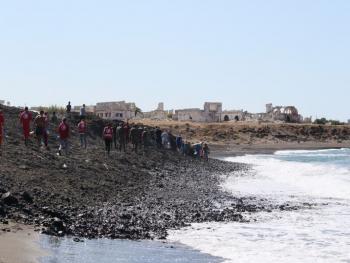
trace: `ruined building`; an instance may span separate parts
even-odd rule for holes
[[[222,115],[221,120],[224,121],[244,121],[245,119],[245,112],[242,110],[226,110],[222,112]]]
[[[175,115],[174,113],[173,117],[174,120],[183,121],[206,122],[220,122],[222,117],[222,103],[218,102],[206,102],[204,105],[204,109],[195,108],[189,109],[175,110]]]
[[[275,122],[299,123],[303,121],[303,117],[299,114],[297,108],[293,106],[274,106],[270,103],[271,104],[266,104],[266,112],[264,113],[246,113],[245,118],[246,120],[251,121]]]
[[[271,104],[267,104],[266,106],[266,110],[267,118],[273,121],[278,121],[287,122],[298,123],[302,121],[302,117],[298,112],[297,108],[293,106],[274,106]]]
[[[134,103],[127,103],[124,101],[120,101],[118,102],[101,102],[96,104],[95,113],[98,116],[104,119],[111,120],[123,120],[125,121],[134,118],[136,115],[136,104]]]
[[[144,112],[142,113],[138,116],[137,117],[141,119],[144,118],[144,119],[161,120],[165,120],[167,119],[169,114],[172,114],[172,111],[168,111],[164,110],[164,103],[160,102],[158,105],[157,109],[154,110],[149,112]]]

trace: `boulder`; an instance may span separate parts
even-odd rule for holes
[[[65,232],[66,234],[66,229],[65,225],[62,220],[56,217],[51,224],[49,228],[51,232],[52,232],[57,235],[62,236]]]

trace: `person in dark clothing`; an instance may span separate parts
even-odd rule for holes
[[[202,150],[203,154],[202,155],[204,160],[208,162],[209,160],[209,156],[210,152],[209,145],[208,147],[207,143],[205,143]]]
[[[193,146],[194,148],[194,153],[197,158],[201,158],[202,148],[202,143],[198,143]]]
[[[129,141],[130,131],[130,126],[129,128],[128,123],[127,123],[123,125],[123,130],[125,142],[126,146],[127,145]]]
[[[137,137],[138,141],[137,145],[141,150],[142,148],[142,137],[144,129],[143,127],[139,127],[137,130]]]
[[[71,107],[72,109],[71,102],[69,101],[67,106],[66,107],[66,113],[69,114],[71,113]]]
[[[118,138],[117,129],[118,125],[116,122],[113,126],[113,140],[114,148],[117,149],[117,144]]]
[[[162,147],[162,132],[160,128],[158,127],[156,127],[155,134],[157,147],[160,148]]]
[[[170,149],[173,151],[177,151],[176,137],[172,134],[170,133],[168,134],[169,138]]]
[[[131,128],[128,122],[124,125],[126,139],[126,143],[127,145],[130,141],[130,132]]]
[[[125,130],[122,124],[120,124],[117,128],[117,135],[119,143],[119,151],[120,151],[124,150],[122,151],[126,152],[126,141]]]
[[[54,112],[52,113],[51,122],[55,124],[58,122],[58,118],[56,112]]]
[[[67,118],[71,119],[72,115],[71,116],[72,105],[71,107],[71,102],[68,102],[67,106],[66,104],[66,118]]]
[[[181,150],[183,144],[183,141],[181,135],[180,135],[176,137],[176,143],[178,151],[182,151]]]
[[[130,135],[129,137],[133,147],[133,151],[137,152],[139,140],[139,135],[138,128],[135,126],[130,129]]]
[[[151,136],[150,132],[147,128],[145,129],[144,130],[142,134],[142,144],[145,151],[147,150],[150,145],[151,147]]]

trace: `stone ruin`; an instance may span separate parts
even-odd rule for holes
[[[206,102],[204,105],[204,109],[195,108],[189,109],[175,110],[175,114],[173,116],[173,120],[182,121],[206,122],[221,122],[222,120],[222,103],[218,102]]]

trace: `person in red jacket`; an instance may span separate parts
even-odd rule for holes
[[[59,155],[62,155],[62,151],[63,149],[65,150],[65,154],[68,155],[69,145],[68,140],[70,133],[70,128],[67,122],[67,119],[65,118],[64,117],[58,128],[59,139],[60,141],[59,151]]]
[[[82,118],[78,125],[78,130],[80,138],[81,148],[83,148],[83,146],[86,150],[87,146],[87,125],[84,119],[85,118]]]
[[[1,109],[0,110],[0,147],[2,146],[3,136],[4,136],[3,132],[4,126],[4,122],[5,122],[3,113]]]
[[[30,124],[32,120],[32,115],[30,111],[29,113],[28,107],[25,107],[24,111],[20,113],[20,121],[22,125],[24,138],[26,147],[28,144],[28,142],[30,134]]]
[[[110,155],[110,152],[113,139],[113,128],[111,124],[112,123],[108,123],[106,127],[104,128],[103,132],[103,136],[105,143],[105,144],[107,155]]]

